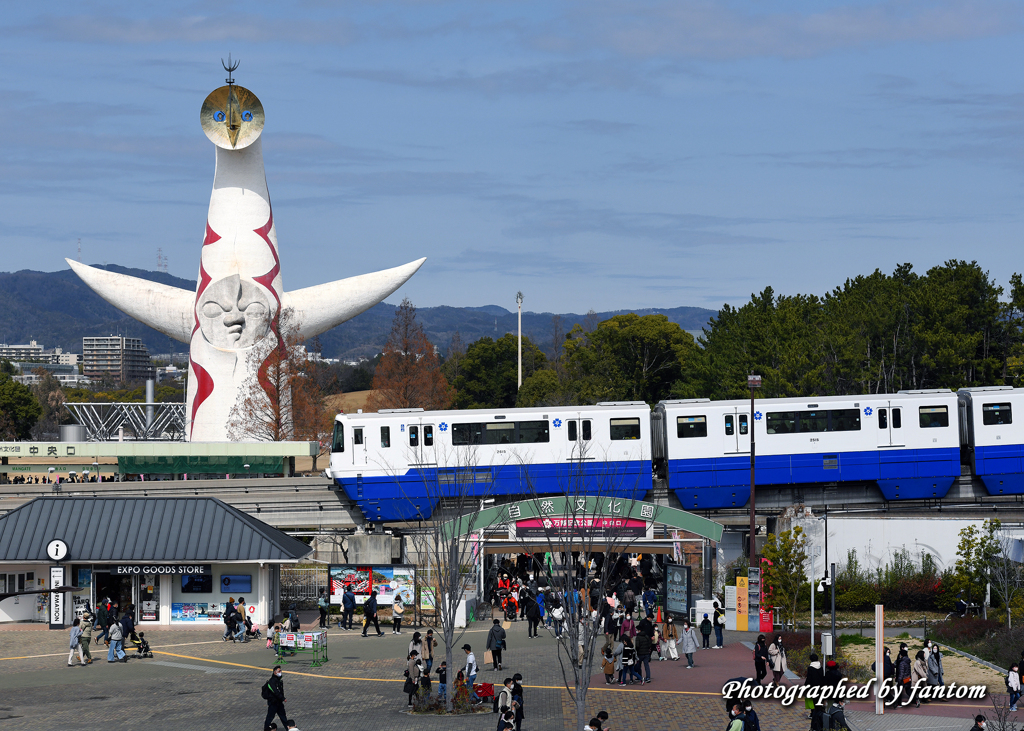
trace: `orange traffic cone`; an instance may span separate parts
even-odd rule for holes
[[[661,608],[659,605],[657,609],[657,614],[656,623],[661,624],[662,622],[661,612]]]

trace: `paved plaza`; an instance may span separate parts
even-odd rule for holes
[[[107,664],[105,651],[94,652],[93,666],[67,668],[67,632],[11,628],[0,632],[0,675],[6,691],[0,710],[4,729],[145,729],[151,731],[191,728],[261,729],[267,703],[260,698],[260,684],[267,679],[275,657],[262,640],[240,645],[222,642],[220,628],[145,630],[156,654],[153,659],[132,660],[126,664]],[[354,729],[453,731],[494,729],[496,722],[494,714],[454,717],[410,715],[406,712],[402,673],[411,630],[378,638],[331,628],[328,647],[329,663],[314,669],[303,655],[285,667],[287,710],[303,731]],[[593,678],[588,712],[607,710],[616,731],[655,731],[663,729],[724,729],[726,720],[719,690],[726,679],[747,673],[751,654],[735,634],[727,637],[727,649],[698,652],[696,669],[687,670],[684,661],[652,664],[652,685],[640,687],[606,686],[599,668]],[[510,625],[503,672],[483,668],[477,682],[498,682],[518,671],[524,675],[526,716],[523,731],[572,731],[576,713],[561,682],[554,638],[527,639],[525,622]],[[949,703],[924,713],[900,711],[878,719],[866,711],[855,713],[858,730],[968,728],[976,707]],[[801,708],[784,708],[776,704],[758,703],[757,707],[764,731],[803,731],[809,727]],[[473,645],[482,664],[487,624],[475,623],[461,640]],[[458,668],[464,663],[464,653],[455,654]]]

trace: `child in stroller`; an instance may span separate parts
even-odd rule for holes
[[[248,639],[262,639],[262,633],[259,627],[254,625],[252,621],[247,614],[244,619],[245,631],[245,637]]]
[[[149,642],[145,638],[145,632],[139,632],[137,638],[133,633],[131,640],[135,648],[134,658],[152,658],[153,654],[151,650]]]

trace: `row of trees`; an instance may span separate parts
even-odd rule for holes
[[[487,336],[467,345],[456,332],[442,361],[415,321],[415,307],[404,301],[382,362],[404,360],[402,368],[383,368],[374,379],[373,388],[392,392],[386,404],[430,408],[500,408],[593,403],[604,400],[642,400],[652,404],[664,398],[710,397],[715,399],[744,398],[748,372],[763,375],[762,397],[817,396],[890,392],[906,389],[1022,384],[1024,377],[1024,288],[1020,274],[1012,275],[1008,294],[975,262],[951,260],[919,275],[906,263],[889,275],[879,272],[850,279],[826,295],[778,295],[770,286],[738,308],[727,304],[709,322],[698,341],[664,315],[621,314],[599,323],[593,317],[565,333],[557,316],[552,319],[551,345],[546,352],[528,337],[522,338],[523,386],[517,389],[517,336],[510,333],[496,339]]]

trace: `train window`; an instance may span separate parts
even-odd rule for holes
[[[725,421],[725,434],[728,436],[734,436],[734,415],[725,415],[724,419]]]
[[[353,435],[354,445],[363,445],[363,427],[358,428],[353,428]]]
[[[901,428],[901,408],[892,408],[892,422],[893,428],[897,429]]]
[[[433,446],[434,441],[433,438],[433,425],[424,425],[423,428],[423,436],[424,446]]]
[[[335,422],[332,444],[332,452],[344,452],[344,428],[343,424],[339,422]]]
[[[419,446],[419,430],[417,426],[409,426],[409,442],[410,446],[415,447]]]
[[[828,425],[828,413],[825,411],[803,411],[799,413],[799,432],[822,432],[827,431]]]
[[[475,423],[454,423],[452,426],[452,445],[461,445],[480,444],[482,441],[481,437],[482,425]]]
[[[694,438],[707,436],[707,425],[705,416],[686,416],[682,417],[677,417],[677,438]]]
[[[549,434],[549,422],[545,420],[543,421],[534,421],[518,422],[518,443],[546,443],[550,441]]]
[[[571,419],[568,423],[568,441],[577,441],[578,435],[577,421]]]
[[[859,409],[845,409],[841,410],[833,410],[829,412],[829,431],[855,431],[861,429],[861,423],[860,418],[861,414]]]
[[[1012,423],[1012,416],[1011,405],[1008,402],[999,404],[983,404],[983,425],[1006,425]]]
[[[581,424],[582,428],[582,438],[585,442],[591,440],[592,436],[592,429],[591,420],[587,419],[588,420],[582,420]]]
[[[925,428],[948,427],[949,423],[948,412],[948,407],[944,406],[928,406],[919,408],[920,427]]]
[[[391,444],[390,435],[390,426],[383,426],[380,428],[381,448],[390,448]]]
[[[766,414],[767,427],[766,430],[768,434],[778,434],[795,433],[797,429],[797,412],[776,412]]]
[[[739,431],[740,435],[744,435],[748,434],[748,414],[740,414],[738,418],[739,422]]]
[[[515,426],[515,422],[503,422],[501,423],[488,423],[484,425],[483,439],[483,444],[509,444],[513,441]]]
[[[639,418],[619,418],[615,419],[610,419],[610,440],[633,440],[640,439],[641,432]]]
[[[880,408],[878,411],[878,423],[879,429],[888,429],[888,410],[884,408]]]

